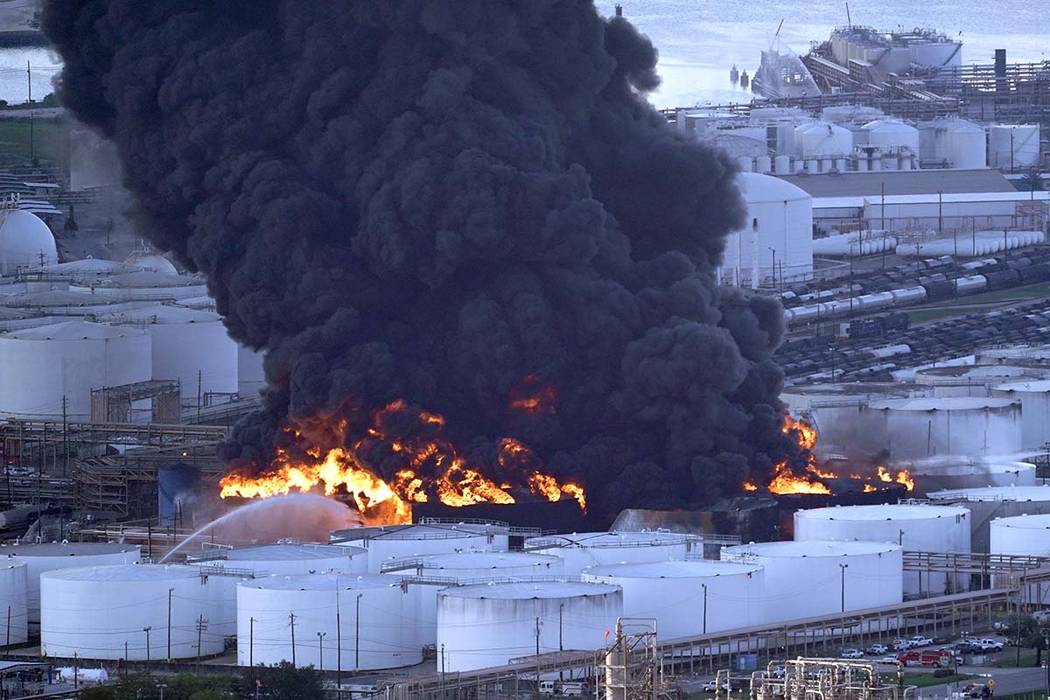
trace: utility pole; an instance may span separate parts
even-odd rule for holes
[[[32,109],[32,85],[31,62],[27,60],[27,76],[28,98],[27,102],[30,106],[29,117],[30,132],[29,137],[30,159],[35,165],[35,122]]]
[[[148,674],[150,671],[151,654],[150,641],[150,632],[152,628],[151,625],[143,628],[144,633],[145,631],[146,643],[146,673]]]
[[[336,687],[341,689],[342,673],[342,668],[341,649],[342,645],[341,634],[341,624],[340,595],[338,579],[336,577],[335,595],[336,593],[336,623],[337,627],[336,631],[337,643],[337,682]]]
[[[537,691],[540,683],[540,638],[541,624],[540,617],[535,617],[535,639],[536,661],[536,679]]]
[[[202,631],[207,628],[207,623],[202,614],[200,614],[196,623],[197,637],[197,664],[199,669],[202,652]]]
[[[316,634],[318,639],[319,649],[319,671],[323,673],[324,669],[323,662],[323,640],[327,633],[318,631]]]
[[[440,664],[441,668],[440,675],[441,697],[444,698],[445,694],[445,645],[441,643],[440,652]]]
[[[702,633],[707,634],[707,611],[708,589],[707,584],[703,583],[701,585],[703,592],[703,603],[702,626]]]
[[[67,397],[63,394],[62,402],[63,436],[63,450],[64,456],[63,477],[68,476],[69,458],[68,427],[68,402]]]
[[[172,660],[171,645],[171,627],[172,605],[172,598],[175,588],[168,588],[168,595],[167,618],[167,660],[170,664]]]
[[[355,671],[360,670],[359,651],[360,629],[360,602],[363,595],[364,594],[358,593],[356,597],[355,624]]]
[[[254,617],[250,617],[249,652],[249,667],[254,667]]]
[[[840,563],[839,565],[841,572],[841,612],[844,613],[845,611],[845,572],[849,565]]]
[[[289,615],[291,634],[291,661],[294,668],[296,665],[295,632],[295,614],[290,612]]]

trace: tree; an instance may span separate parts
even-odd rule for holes
[[[244,698],[254,698],[257,686],[269,700],[323,700],[322,675],[311,667],[297,668],[285,662],[275,667],[258,667],[245,670]]]
[[[107,686],[97,686],[99,687],[88,688],[83,690],[80,695],[80,700],[114,700],[114,692],[112,688]]]
[[[1044,188],[1041,174],[1037,168],[1033,168],[1026,172],[1021,181],[1021,189],[1024,191],[1042,191]]]

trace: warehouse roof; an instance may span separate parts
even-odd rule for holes
[[[816,197],[881,196],[883,184],[886,196],[911,194],[952,193],[1015,192],[1015,188],[998,170],[990,169],[933,169],[925,170],[829,173],[817,175],[782,175],[778,177],[797,186]]]

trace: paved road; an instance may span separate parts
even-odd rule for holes
[[[992,676],[996,680],[995,695],[1001,696],[1045,689],[1047,676],[1045,668],[1037,668],[1005,669],[982,667],[959,667],[960,674]],[[967,682],[962,680],[955,689],[951,684],[926,687],[919,690],[918,697],[923,698],[946,698],[952,690],[959,689]]]

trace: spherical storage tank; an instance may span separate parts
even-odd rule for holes
[[[77,320],[11,332],[0,336],[0,412],[11,414],[62,415],[63,398],[69,420],[86,420],[90,415],[90,395],[92,389],[144,381],[151,379],[150,336],[143,331],[127,327],[120,328]]]
[[[1050,514],[1033,514],[1002,518],[992,521],[990,525],[990,554],[1007,555],[1020,555],[1045,557],[1050,556]]]
[[[438,594],[437,647],[444,656],[444,669],[450,673],[507,664],[513,658],[534,655],[538,644],[540,654],[561,650],[595,650],[604,646],[607,634],[614,631],[616,620],[623,615],[623,596],[619,587],[605,584],[572,582],[521,582],[467,586],[445,589]]]
[[[508,529],[502,526],[492,525],[428,523],[421,524],[360,528],[353,528],[333,533],[332,544],[358,546],[367,549],[368,573],[379,573],[384,565],[392,561],[434,554],[445,554],[460,551],[507,551],[509,542]]]
[[[198,624],[207,625],[217,614],[213,590],[198,567],[144,564],[75,568],[45,572],[41,576],[41,652],[43,656],[113,660],[124,658],[138,660],[167,658],[170,636],[170,658],[190,658],[198,655]],[[200,636],[200,655],[205,656],[223,652],[224,638],[208,627],[203,627]],[[169,597],[171,614],[168,623]]]
[[[1005,383],[994,387],[991,392],[992,396],[1021,402],[1021,444],[1024,449],[1041,449],[1050,439],[1050,380],[1033,380]]]
[[[213,312],[196,310],[176,305],[159,304],[139,308],[104,317],[104,321],[126,327],[140,327],[151,335],[151,362],[153,379],[179,380],[183,400],[196,401],[197,393],[234,393],[238,391],[238,345],[229,336],[219,316]]]
[[[775,256],[777,281],[801,278],[811,274],[813,267],[812,238],[812,197],[802,189],[777,177],[755,173],[737,173],[736,181],[747,205],[747,219],[743,228],[730,234],[727,240],[722,266],[722,281],[741,286],[756,286],[773,281]]]
[[[880,505],[846,506],[800,510],[794,514],[794,536],[797,541],[824,541],[833,540],[890,543],[902,546],[905,550],[940,553],[955,552],[970,553],[970,513],[966,508],[951,506],[912,505]],[[929,593],[951,593],[966,589],[964,576],[954,578],[938,573],[923,574],[921,580],[917,571],[904,573],[904,592],[908,594]]]
[[[920,129],[920,161],[924,163],[959,169],[976,169],[986,167],[986,137],[984,129],[978,124],[959,118],[944,118],[921,124]]]
[[[846,611],[893,605],[902,602],[902,548],[895,544],[848,541],[781,541],[732,546],[722,549],[721,560],[762,566],[765,576],[767,623],[829,615],[842,611],[843,590]]]
[[[0,566],[0,643],[7,645],[26,642],[28,638],[27,577],[27,567],[25,563],[8,560]]]
[[[638,564],[623,564],[591,567],[582,573],[583,581],[619,585],[623,591],[624,616],[640,618],[656,618],[659,637],[664,639],[709,633],[762,624],[766,617],[766,593],[763,569],[757,565],[708,560],[689,560]]]
[[[691,547],[692,539],[689,535],[660,531],[642,531],[638,532],[602,532],[576,533],[526,539],[525,548],[533,552],[557,556],[564,561],[564,572],[568,575],[576,575],[591,566],[623,563],[642,563],[681,560],[685,559]]]
[[[242,666],[271,665],[293,661],[299,667],[312,666],[319,670],[337,670],[340,657],[343,671],[380,669],[414,665],[422,661],[422,647],[416,638],[417,587],[404,586],[398,577],[382,575],[343,576],[334,573],[308,576],[270,577],[239,583],[237,591],[237,663]]]
[[[1039,164],[1040,154],[1040,128],[1038,124],[1010,125],[992,125],[988,131],[988,163],[991,167],[1005,169],[1030,168]]]
[[[0,546],[0,555],[6,556],[9,561],[25,563],[27,567],[27,597],[28,619],[31,623],[40,623],[40,575],[46,572],[63,569],[135,564],[141,559],[140,546],[120,543],[82,543],[58,542],[52,543],[8,545]]]
[[[937,455],[958,455],[969,456],[1017,453],[1021,448],[1021,408],[1019,403],[1009,399],[966,397],[945,397],[890,400],[872,402],[861,410],[873,432],[871,437],[882,449],[886,449],[894,459],[915,459]]]
[[[9,276],[15,274],[18,268],[39,268],[44,266],[57,264],[57,250],[54,237],[46,223],[31,212],[15,209],[0,209],[0,275]]]

